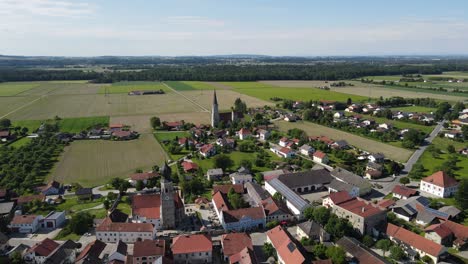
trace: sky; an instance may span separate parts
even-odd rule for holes
[[[220,0],[35,0],[0,0],[0,54],[9,55],[54,56],[102,56],[107,55],[130,56],[165,56],[255,54],[279,56],[427,55],[468,55],[468,1],[464,0],[404,0],[340,0],[234,0],[230,1]]]

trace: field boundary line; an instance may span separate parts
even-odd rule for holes
[[[192,103],[200,108],[205,112],[211,112],[208,109],[196,102],[189,98],[183,94],[177,91],[168,85],[164,82],[163,81],[163,85],[164,85],[171,90],[177,94],[183,97],[188,101]]]
[[[42,95],[44,96],[40,96],[40,97],[35,99],[35,100],[29,102],[17,108],[2,116],[0,116],[0,118],[4,118],[24,108],[32,104],[46,96]]]

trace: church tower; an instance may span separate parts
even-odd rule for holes
[[[166,230],[169,229],[174,229],[176,225],[176,221],[175,216],[176,215],[175,200],[174,202],[175,196],[174,191],[171,179],[171,169],[166,162],[160,169],[161,179],[161,192],[160,215],[160,219],[162,228]]]
[[[218,104],[216,92],[214,89],[213,106],[212,104],[211,121],[211,126],[216,128],[219,123],[219,115]]]

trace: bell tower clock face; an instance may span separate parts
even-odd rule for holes
[[[170,197],[167,195],[165,195],[163,199],[167,201],[167,199],[168,201]]]

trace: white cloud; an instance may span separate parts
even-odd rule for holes
[[[90,15],[94,13],[96,7],[89,3],[83,2],[69,1],[63,0],[59,1],[55,0],[0,0],[0,15],[11,15],[20,14],[33,15],[57,17],[78,17]]]
[[[205,17],[197,16],[170,16],[163,20],[168,24],[173,25],[194,26],[206,26],[217,27],[224,26],[225,22],[221,20],[213,19]]]

